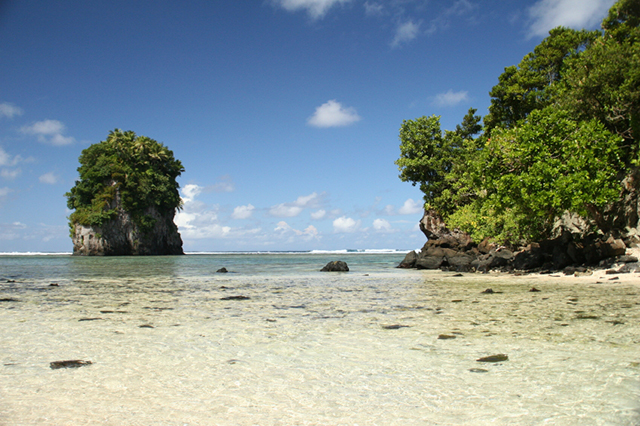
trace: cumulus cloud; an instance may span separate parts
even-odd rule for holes
[[[356,231],[360,228],[361,222],[360,220],[355,220],[349,217],[343,216],[334,220],[333,223],[334,232],[339,233],[351,233]]]
[[[195,198],[202,192],[202,188],[198,185],[194,184],[187,184],[181,191],[182,197],[181,197],[183,201],[185,204],[194,201]]]
[[[323,18],[333,6],[349,2],[351,0],[272,0],[272,3],[283,8],[287,11],[294,12],[301,10],[305,10],[310,18],[314,20]]]
[[[12,117],[17,116],[18,116],[23,114],[23,110],[20,108],[10,103],[4,102],[0,104],[0,117],[14,118]]]
[[[378,218],[374,220],[373,225],[374,230],[378,232],[383,232],[390,231],[391,229],[391,225],[387,220]]]
[[[293,217],[297,216],[306,208],[317,208],[320,204],[322,202],[323,194],[318,194],[314,191],[312,194],[298,197],[296,201],[287,203],[282,203],[271,207],[269,211],[269,215],[276,217]]]
[[[44,174],[39,177],[39,180],[41,183],[53,185],[59,182],[59,178],[54,172],[50,172],[45,174]]]
[[[414,39],[418,36],[420,30],[421,22],[416,23],[412,20],[411,20],[398,24],[395,35],[390,45],[395,48]]]
[[[468,93],[467,91],[462,91],[454,92],[450,90],[445,93],[443,93],[436,95],[433,104],[437,106],[444,107],[456,106],[461,103],[469,100]]]
[[[191,239],[195,240],[204,239],[213,239],[232,238],[237,239],[250,235],[256,235],[261,231],[260,228],[250,229],[233,228],[222,223],[218,215],[220,208],[218,205],[209,205],[197,199],[199,195],[206,191],[208,187],[203,187],[196,184],[189,184],[180,190],[183,203],[183,209],[176,213],[174,221],[178,227],[181,234],[185,239]],[[254,208],[251,204],[234,209],[234,214],[249,216]]]
[[[253,205],[249,204],[245,206],[239,206],[235,207],[232,216],[232,218],[237,219],[247,219],[251,217],[255,208]]]
[[[615,0],[540,0],[529,8],[528,12],[531,23],[528,30],[528,37],[547,37],[549,30],[559,26],[563,26],[576,29],[589,28],[594,28],[604,17]]]
[[[293,241],[293,236],[300,237],[306,241],[309,241],[315,239],[319,239],[319,233],[317,229],[312,225],[310,225],[302,231],[292,228],[288,223],[284,221],[279,221],[274,231],[281,236],[289,236],[291,241]]]
[[[353,107],[345,107],[340,103],[335,100],[330,100],[316,108],[316,109],[312,116],[308,118],[307,123],[312,126],[322,128],[346,126],[354,123],[360,120],[361,118]]]
[[[72,144],[76,140],[72,137],[64,136],[65,126],[63,123],[57,120],[44,120],[35,123],[29,126],[25,126],[20,129],[23,133],[37,136],[38,141],[56,146],[62,146]]]
[[[218,223],[217,206],[210,207],[195,198],[201,193],[203,188],[195,184],[187,184],[181,191],[181,196],[183,203],[183,207],[181,211],[177,212],[174,221],[182,235],[187,238],[197,239],[223,237],[229,234],[231,228],[227,226],[223,226]]]
[[[326,215],[326,211],[323,209],[321,209],[311,213],[311,218],[315,220],[319,220],[325,217]]]
[[[421,203],[417,202],[412,199],[407,199],[403,205],[398,211],[399,214],[404,215],[408,215],[420,213],[423,211],[423,206]]]
[[[410,215],[414,214],[421,213],[423,209],[423,205],[419,202],[415,201],[411,198],[406,200],[402,206],[396,210],[396,207],[392,205],[386,205],[382,212],[383,214],[388,216],[403,215]]]

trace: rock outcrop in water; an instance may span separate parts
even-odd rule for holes
[[[72,239],[74,255],[110,256],[115,255],[183,255],[182,240],[174,221],[174,211],[159,213],[157,209],[151,208],[147,211],[147,215],[155,219],[155,223],[151,231],[143,232],[137,224],[132,220],[131,215],[119,207],[116,218],[107,222],[100,226],[85,226],[78,223],[74,224]]]
[[[116,129],[110,132],[106,140],[92,145],[84,150],[80,156],[79,179],[67,194],[69,209],[75,210],[69,217],[74,255],[174,255],[183,254],[181,237],[173,221],[176,211],[182,204],[176,179],[184,170],[181,163],[166,146],[145,136],[138,136],[133,132]]]
[[[342,261],[334,261],[330,262],[321,269],[322,272],[348,272],[349,268],[346,262]]]

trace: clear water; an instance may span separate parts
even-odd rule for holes
[[[86,258],[66,256],[0,256],[0,425],[541,425],[640,425],[640,282],[575,285],[554,278],[474,275],[395,269],[404,254],[303,254],[224,254],[169,257]],[[50,361],[89,359],[93,364],[75,369],[49,369]],[[318,270],[329,261],[340,259],[349,263],[350,273],[322,273]],[[507,354],[510,360],[498,363],[479,363],[478,358],[501,353]],[[227,275],[214,272],[223,266],[230,271]],[[487,287],[501,293],[482,294]],[[532,285],[542,291],[529,293]]]

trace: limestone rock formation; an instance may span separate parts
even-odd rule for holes
[[[149,208],[145,214],[156,219],[152,230],[146,233],[141,230],[132,219],[130,214],[120,209],[116,218],[105,223],[101,226],[85,226],[75,223],[72,238],[74,255],[95,255],[99,256],[122,255],[179,255],[184,254],[182,247],[182,239],[173,220],[175,212],[170,211],[163,214],[158,212],[156,208]]]

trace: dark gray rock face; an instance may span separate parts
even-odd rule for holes
[[[421,231],[429,238],[421,250],[409,252],[398,267],[402,268],[439,269],[459,272],[500,270],[505,271],[517,270],[521,271],[542,270],[562,270],[572,265],[602,265],[629,262],[634,260],[625,256],[627,246],[624,240],[611,234],[607,235],[589,233],[587,224],[579,217],[566,215],[559,219],[554,230],[554,238],[513,250],[505,247],[500,247],[486,240],[477,244],[466,234],[457,230],[449,230],[440,216],[434,210],[426,211],[420,222]]]
[[[346,262],[342,261],[334,261],[330,262],[321,269],[322,272],[348,272],[349,268]]]
[[[120,209],[117,217],[101,226],[93,226],[87,227],[76,223],[73,237],[73,255],[105,256],[130,255],[183,255],[182,241],[176,225],[173,221],[175,212],[160,213],[154,208],[149,208],[146,213],[155,219],[155,224],[152,230],[146,233],[142,232],[128,213]]]

